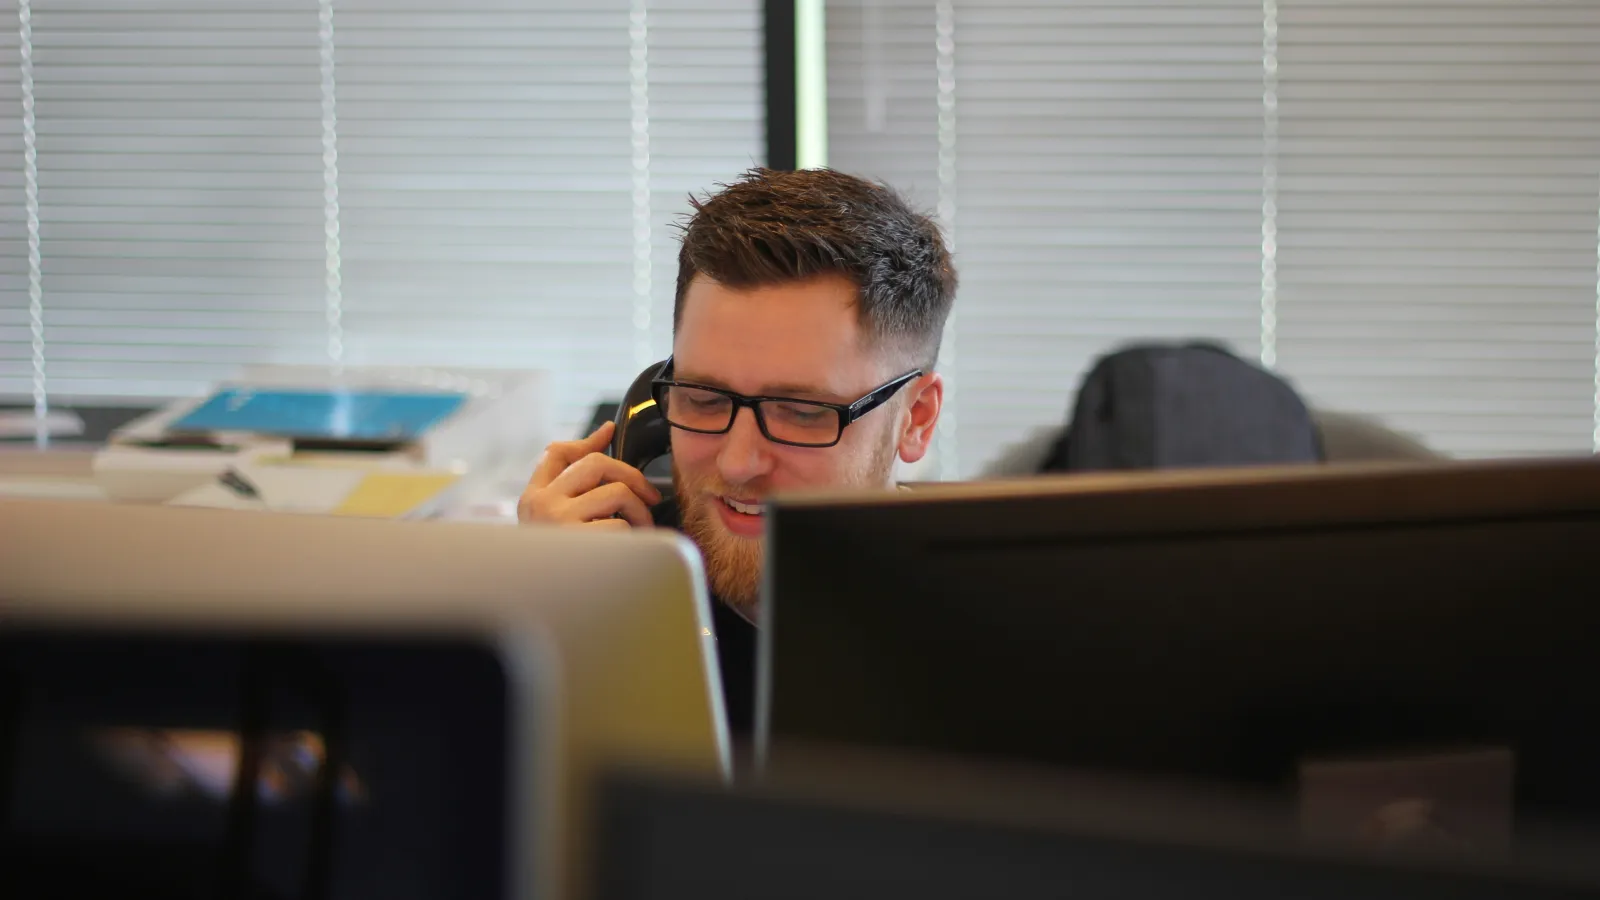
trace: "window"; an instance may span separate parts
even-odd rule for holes
[[[1280,0],[1278,62],[1277,359],[1310,397],[1341,410],[1373,413],[1455,455],[1482,456],[1585,452],[1595,441],[1597,228],[1600,224],[1600,5],[1591,2],[1526,4],[1507,0],[1445,8],[1436,3],[1314,3]]]
[[[828,3],[830,165],[894,183],[948,222],[963,280],[947,345],[956,438],[945,446],[944,474],[967,476],[1032,429],[1065,422],[1080,379],[1095,357],[1130,339],[1211,338],[1274,364],[1316,407],[1372,415],[1449,453],[1466,456],[1588,452],[1596,430],[1596,233],[1600,223],[1600,6],[1590,3],[1310,2],[1306,0],[1162,0],[1030,3],[1001,0],[836,0]]]
[[[760,10],[755,0],[604,0],[584,4],[498,0],[427,6],[399,0],[137,0],[52,0],[31,5],[46,385],[56,400],[144,399],[196,394],[248,363],[471,365],[549,370],[559,429],[576,430],[596,400],[620,393],[643,365],[667,354],[675,244],[671,225],[689,194],[761,161],[762,141]],[[0,393],[26,395],[33,389],[21,115],[0,127],[7,154],[0,291]],[[20,64],[15,30],[0,41],[0,58]],[[20,98],[20,65],[10,65],[0,89]]]

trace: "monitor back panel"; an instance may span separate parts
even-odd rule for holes
[[[1501,761],[1451,790],[1510,796],[1519,816],[1600,819],[1600,699],[1595,548],[1600,546],[1600,466],[1565,465],[1298,477],[1282,484],[1249,475],[1154,480],[1144,488],[1010,487],[874,501],[807,501],[774,509],[759,725],[770,757],[787,742],[872,746],[1303,789],[1327,765],[1464,755]]]

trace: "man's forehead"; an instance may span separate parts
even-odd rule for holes
[[[838,393],[853,390],[862,376],[877,369],[875,357],[859,326],[854,287],[842,277],[740,289],[697,279],[688,292],[674,339],[677,378],[750,393]]]
[[[788,395],[826,394],[845,391],[854,385],[854,374],[865,369],[870,361],[859,358],[859,350],[842,353],[835,347],[813,345],[810,340],[793,339],[775,343],[754,343],[745,347],[733,347],[725,344],[682,342],[674,349],[674,376],[677,380],[705,384],[751,394]]]

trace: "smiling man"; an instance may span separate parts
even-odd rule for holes
[[[656,394],[671,429],[674,497],[662,499],[639,471],[603,454],[612,436],[610,423],[583,440],[550,445],[519,504],[519,519],[599,527],[662,526],[680,528],[701,548],[714,600],[717,638],[731,725],[737,734],[748,732],[753,708],[756,616],[763,551],[762,501],[775,492],[808,487],[890,487],[895,459],[916,463],[928,452],[943,398],[943,382],[933,367],[956,288],[956,273],[936,225],[885,187],[830,170],[755,171],[695,206],[683,233],[675,300],[673,358]]]

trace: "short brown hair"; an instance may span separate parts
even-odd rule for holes
[[[927,369],[935,364],[942,332],[954,300],[958,277],[938,227],[929,217],[914,212],[890,187],[827,169],[784,171],[756,168],[706,199],[689,198],[694,211],[683,226],[674,310],[674,331],[681,320],[686,292],[695,275],[702,274],[728,287],[743,289],[803,280],[825,274],[841,274],[857,286],[860,319],[870,340],[908,350]]]

